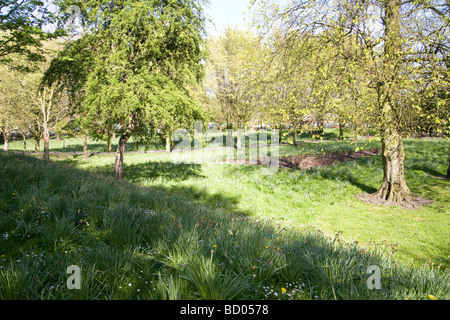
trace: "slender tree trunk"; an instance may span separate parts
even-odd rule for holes
[[[447,170],[447,174],[446,178],[449,179],[450,179],[450,156],[448,161],[449,161],[448,169]]]
[[[297,145],[298,137],[297,128],[298,130],[297,125],[296,123],[293,127],[294,131],[293,138],[293,145],[295,146]]]
[[[27,150],[27,140],[26,133],[23,132],[22,134],[23,142],[23,153],[25,154]]]
[[[49,149],[49,141],[50,135],[48,126],[45,123],[44,125],[43,139],[44,141],[44,148],[43,159],[48,161],[50,160]]]
[[[171,145],[170,136],[168,133],[165,138],[165,143],[166,153],[171,153]]]
[[[107,150],[105,151],[110,152],[112,151],[112,142],[113,134],[112,130],[107,128],[106,130],[107,140]]]
[[[385,46],[385,59],[384,63],[385,79],[383,84],[379,88],[379,104],[381,109],[382,147],[383,175],[383,181],[380,188],[373,196],[389,203],[398,204],[412,200],[412,194],[406,183],[404,173],[404,160],[405,156],[404,151],[403,142],[397,127],[398,126],[396,114],[397,107],[396,104],[396,86],[400,62],[398,56],[401,41],[400,30],[399,1],[395,0],[385,0],[385,33],[386,37]]]
[[[241,149],[242,147],[242,140],[241,142],[242,137],[242,133],[243,129],[237,129],[237,140],[236,147],[237,149]]]
[[[126,144],[131,136],[134,127],[132,123],[130,123],[124,133],[120,137],[116,153],[114,168],[114,178],[119,181],[123,181],[124,177],[124,167],[123,163]]]
[[[36,153],[40,152],[40,137],[36,135],[35,135],[34,139],[35,145],[35,151]]]
[[[83,155],[84,159],[87,159],[88,157],[88,137],[85,133],[85,135],[83,135]]]
[[[227,131],[226,129],[227,135],[227,139],[226,146],[232,146],[234,145],[233,136],[233,132],[232,125],[227,123]]]
[[[9,147],[10,133],[8,132],[4,132],[4,142],[3,149],[4,151],[8,151]]]
[[[344,140],[344,128],[345,124],[341,117],[340,116],[338,122],[339,128],[339,140]]]
[[[35,151],[36,153],[40,152],[40,148],[41,132],[40,127],[39,125],[35,125],[34,128],[34,137]]]
[[[282,142],[282,133],[283,129],[282,128],[282,124],[280,123],[278,127],[279,132],[278,139],[278,144],[281,144]]]

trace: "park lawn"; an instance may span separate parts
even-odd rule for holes
[[[437,199],[432,206],[414,211],[380,207],[379,217],[372,215],[375,209],[356,200],[354,196],[363,190],[370,191],[379,181],[376,157],[319,169],[303,170],[281,169],[274,175],[262,176],[263,167],[249,165],[177,164],[165,153],[127,154],[125,159],[128,182],[120,183],[112,179],[112,155],[95,156],[85,159],[71,155],[53,154],[51,162],[20,154],[0,152],[0,299],[300,299],[448,299],[450,294],[450,273],[435,265],[426,267],[401,263],[397,259],[401,253],[409,258],[416,258],[420,253],[429,258],[434,252],[438,260],[448,253],[448,203],[442,190],[445,186],[443,180],[430,180],[434,174],[442,171],[441,157],[448,146],[445,142],[414,142],[406,144],[410,157],[406,166],[416,172],[408,177],[410,186]],[[415,225],[418,235],[425,238],[425,249],[410,245],[411,253],[402,248],[393,256],[389,254]],[[66,289],[66,268],[71,265],[80,266],[82,271],[82,290]],[[366,271],[370,265],[380,269],[382,291],[368,288]],[[364,216],[365,220],[353,218],[351,214]],[[369,246],[363,239],[376,241]],[[357,245],[352,238],[361,239]],[[431,181],[435,181],[437,185],[426,184]]]
[[[448,196],[450,189],[450,180],[435,178],[447,172],[447,155],[450,145],[447,140],[405,140],[406,158],[405,162],[406,178],[409,186],[414,193],[432,200],[433,204],[413,210],[362,203],[355,195],[365,192],[372,193],[381,185],[382,177],[381,156],[375,156],[325,167],[305,170],[281,168],[273,175],[264,175],[264,166],[225,164],[174,164],[173,155],[163,153],[127,154],[125,158],[125,180],[138,183],[145,187],[162,187],[181,196],[233,212],[263,219],[270,219],[285,225],[302,227],[309,226],[319,229],[331,237],[338,234],[341,239],[349,242],[356,241],[363,245],[374,243],[385,243],[391,246],[391,252],[398,258],[406,261],[417,260],[415,264],[422,266],[429,260],[438,267],[450,268],[450,200]],[[355,143],[347,141],[326,141],[318,143],[306,143],[296,147],[280,146],[280,155],[297,155],[301,153],[317,153],[355,148]],[[106,175],[111,175],[114,158],[110,156],[95,156],[88,159],[58,158],[76,166]],[[376,146],[378,142],[362,142],[357,146],[366,148]]]

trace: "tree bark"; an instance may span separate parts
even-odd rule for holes
[[[450,157],[449,160],[449,165],[448,166],[446,178],[449,179],[450,179]]]
[[[171,153],[171,145],[170,136],[168,133],[165,138],[166,144],[165,142],[166,148],[166,153]]]
[[[8,151],[9,147],[10,133],[8,132],[4,132],[4,142],[3,149],[4,151]]]
[[[227,135],[226,146],[234,146],[233,132],[232,125],[231,125],[227,123],[227,131],[226,129]]]
[[[398,108],[397,103],[397,87],[400,62],[399,57],[401,40],[400,29],[399,0],[385,0],[385,48],[384,73],[384,80],[380,85],[378,89],[379,99],[379,103],[381,114],[381,134],[383,170],[383,181],[379,190],[375,193],[372,196],[388,203],[399,204],[412,200],[412,194],[406,183],[404,173],[404,159],[405,157],[403,143],[402,139],[398,130],[397,112]]]
[[[35,136],[34,138],[35,144],[35,151],[36,153],[40,152],[40,138],[39,136]]]
[[[23,143],[23,153],[25,154],[27,150],[27,137],[25,132],[22,133]]]
[[[36,153],[40,152],[40,146],[41,134],[41,130],[39,125],[35,125],[34,128],[34,133],[35,151]]]
[[[126,144],[130,137],[131,137],[134,126],[133,127],[132,121],[127,127],[124,133],[120,137],[116,153],[114,168],[114,178],[119,181],[123,181],[124,177],[124,168],[123,163]]]
[[[107,139],[107,152],[111,152],[112,148],[112,141],[113,135],[112,131],[111,131],[107,129],[106,131]]]
[[[83,155],[84,159],[87,159],[88,157],[88,137],[87,135],[83,135]]]
[[[298,131],[297,133],[298,129],[297,125],[296,123],[293,127],[294,132],[293,137],[293,145],[295,146],[297,145],[298,137]]]
[[[49,149],[49,141],[50,135],[48,126],[44,125],[43,139],[44,141],[44,148],[43,159],[48,161],[50,160]]]
[[[406,201],[410,201],[413,196],[406,183],[404,173],[404,159],[405,157],[403,143],[401,138],[397,132],[387,129],[383,131],[382,144],[383,179],[383,181],[381,186],[377,192],[372,195],[374,197],[385,201],[389,203],[400,203]]]
[[[240,150],[242,147],[242,133],[243,129],[237,129],[237,136],[236,149]]]

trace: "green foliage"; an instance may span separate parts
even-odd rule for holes
[[[42,45],[42,41],[54,36],[61,34],[61,32],[57,31],[53,33],[45,31],[41,28],[53,18],[51,13],[43,1],[33,0],[20,1],[0,0],[0,62],[10,61],[10,55],[17,54],[25,56],[32,61],[43,60],[43,55],[41,49]],[[20,67],[18,64],[16,67]]]

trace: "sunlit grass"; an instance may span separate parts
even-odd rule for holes
[[[0,153],[0,297],[26,299],[340,299],[430,299],[429,294],[438,299],[449,299],[449,273],[442,270],[448,265],[449,214],[448,181],[433,177],[446,171],[447,141],[408,141],[406,145],[406,168],[408,184],[414,192],[434,200],[433,205],[415,210],[369,205],[356,200],[355,194],[376,189],[381,182],[380,158],[376,156],[328,167],[306,170],[280,169],[273,175],[262,175],[262,166],[223,164],[175,164],[165,153],[127,154],[125,158],[127,183],[117,183],[111,178],[113,156],[95,156],[88,159],[54,156],[53,160],[66,161],[70,166],[44,162],[30,157]],[[65,285],[67,267],[74,263],[82,268],[83,283],[82,290],[68,290]],[[383,290],[368,290],[365,271],[370,264],[381,267]],[[412,266],[395,261],[405,260],[418,259]],[[339,141],[332,147],[339,149]]]

